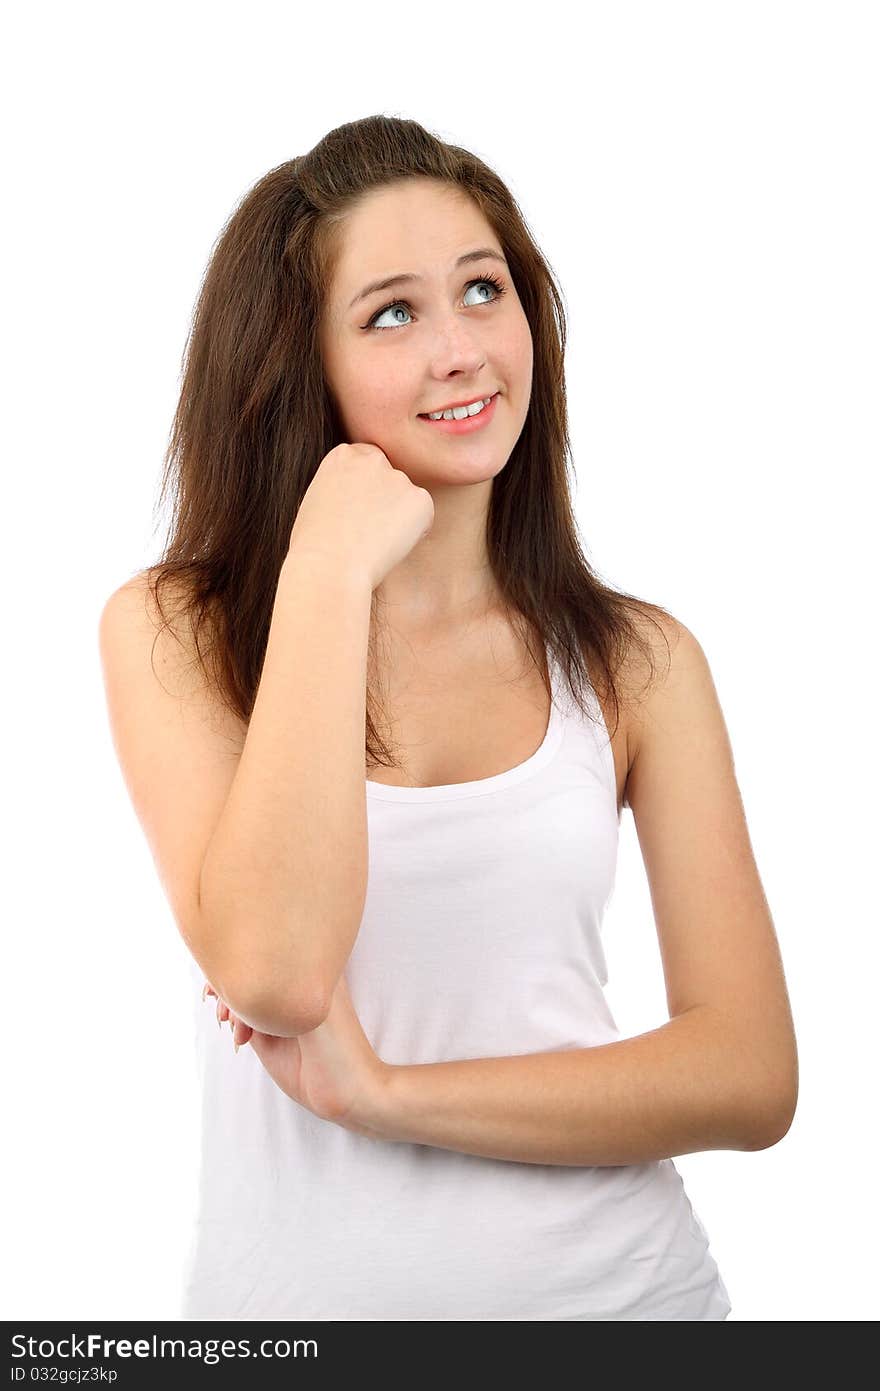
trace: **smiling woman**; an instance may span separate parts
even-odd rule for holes
[[[459,1320],[726,1319],[731,1301],[672,1158],[695,1150],[766,1148],[784,1135],[796,1105],[797,1059],[781,963],[749,843],[720,704],[699,642],[663,608],[606,586],[585,561],[569,495],[562,298],[509,190],[483,160],[404,119],[376,116],[331,130],[311,151],[272,170],[247,194],[218,241],[199,300],[164,479],[175,490],[173,531],[161,562],[110,597],[101,620],[101,646],[118,755],[191,958],[204,1096],[199,1212],[186,1274],[183,1317]],[[603,915],[614,887],[620,818],[632,808],[651,883],[669,1002],[669,1023],[635,1039],[621,1038],[604,993]],[[235,1024],[237,1054],[201,1002],[206,975],[219,1020]],[[161,605],[163,589],[177,601],[170,622]]]
[[[534,360],[531,331],[501,239],[474,199],[446,180],[413,177],[388,183],[365,193],[337,226],[327,250],[328,289],[320,335],[324,374],[347,439],[376,443],[398,469],[432,493],[436,515],[429,542],[404,559],[379,588],[377,599],[402,616],[454,610],[463,591],[472,595],[480,574],[487,599],[494,588],[486,548],[486,520],[495,478],[506,466],[529,413]],[[388,289],[405,287],[407,298],[388,302]],[[463,507],[467,510],[468,549],[462,553]],[[388,275],[365,276],[365,268],[389,266]],[[362,306],[374,299],[380,301],[364,320]],[[430,420],[430,415],[454,410],[446,419]]]

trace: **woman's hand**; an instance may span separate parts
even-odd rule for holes
[[[320,1118],[373,1138],[381,1138],[380,1132],[370,1127],[368,1120],[377,1112],[377,1100],[384,1088],[390,1069],[376,1054],[364,1032],[351,1001],[344,974],[336,987],[327,1017],[321,1025],[307,1033],[291,1038],[269,1035],[253,1029],[235,1016],[207,981],[202,994],[218,997],[217,1018],[220,1023],[230,1020],[236,1049],[248,1041],[266,1071],[286,1094]]]
[[[242,1021],[237,1019],[230,1011],[227,1004],[219,997],[213,987],[206,980],[202,994],[202,1001],[209,995],[217,998],[216,1017],[220,1025],[228,1020],[232,1029],[233,1041],[235,1052],[252,1038],[254,1030]]]

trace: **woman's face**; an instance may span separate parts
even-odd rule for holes
[[[339,251],[320,332],[324,372],[349,442],[375,443],[418,486],[473,483],[492,478],[503,468],[521,432],[531,397],[533,353],[530,329],[496,234],[473,202],[456,189],[426,178],[412,178],[368,194],[340,229]],[[421,416],[449,405],[497,394],[481,428],[462,433],[446,431]],[[370,282],[406,274],[417,278],[360,296]],[[458,259],[477,249],[480,256],[457,265]],[[488,275],[500,282],[502,294],[485,281]]]

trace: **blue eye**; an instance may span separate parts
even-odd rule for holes
[[[390,328],[409,326],[405,323],[383,326],[376,321],[389,311],[401,308],[410,313],[410,306],[404,301],[398,300],[377,311],[363,327],[367,330],[386,331]],[[469,281],[466,290],[477,285],[490,285],[494,291],[492,299],[481,301],[485,304],[491,304],[505,293],[505,289],[502,283],[492,275]]]

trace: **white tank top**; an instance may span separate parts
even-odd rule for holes
[[[234,1054],[228,1029],[218,1030],[212,1004],[201,1001],[202,975],[191,956],[197,1055],[203,1092],[198,1213],[184,1275],[183,1318],[373,1320],[723,1320],[732,1308],[707,1240],[672,1159],[622,1166],[566,1166],[497,1160],[421,1144],[375,1141],[319,1119],[280,1091],[247,1045]],[[345,974],[353,1004],[373,1048],[387,1064],[411,1064],[589,1047],[621,1038],[602,990],[608,979],[600,926],[614,886],[619,829],[613,752],[594,688],[587,691],[598,725],[582,716],[548,648],[554,698],[546,736],[536,753],[515,768],[483,780],[424,788],[391,787],[366,780],[370,870],[363,919]]]

